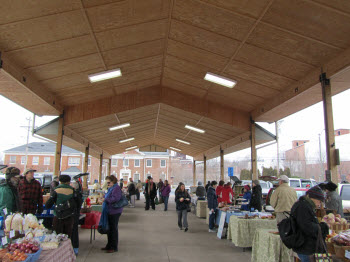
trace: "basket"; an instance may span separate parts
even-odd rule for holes
[[[328,254],[329,253],[333,254],[332,255],[336,254],[334,246],[334,243],[330,242],[326,242]]]
[[[41,247],[36,253],[32,254],[27,254],[27,260],[26,258],[25,262],[35,262],[39,260],[40,255],[42,251]]]
[[[350,227],[350,225],[348,224],[333,224],[329,229],[336,233],[340,233],[341,232],[349,229]]]
[[[10,229],[5,229],[4,231],[6,236],[9,237],[10,233],[10,231],[12,231],[13,230],[12,227],[13,220],[17,214],[21,215],[19,213],[15,213],[11,218],[10,227]],[[23,229],[23,222],[21,225],[22,229],[21,231],[17,230],[14,230],[15,233],[14,237],[11,239],[16,239],[24,237],[25,235],[20,232],[24,232]]]
[[[350,250],[350,246],[339,246],[335,244],[334,245],[335,253],[337,258],[344,259],[345,259],[345,250]]]

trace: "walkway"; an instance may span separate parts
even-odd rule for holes
[[[236,248],[231,242],[224,239],[221,240],[217,238],[215,233],[208,233],[208,227],[204,219],[199,219],[192,213],[188,215],[189,227],[189,232],[180,231],[177,226],[177,217],[174,203],[170,203],[170,207],[168,212],[161,211],[164,206],[160,205],[156,207],[156,211],[144,211],[144,200],[137,201],[135,209],[125,208],[119,224],[119,252],[111,254],[107,254],[100,250],[106,243],[106,236],[97,233],[95,241],[89,245],[90,230],[84,229],[80,229],[80,252],[77,261],[82,262],[101,262],[106,261],[141,262],[200,262],[239,261],[241,262],[250,261],[251,251],[243,252],[241,248]]]

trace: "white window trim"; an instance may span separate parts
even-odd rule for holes
[[[80,166],[80,158],[78,157],[69,157],[68,160],[68,166]],[[75,163],[71,163],[70,159],[71,160],[72,159],[78,159],[78,163],[77,164]]]
[[[44,165],[47,165],[45,166],[50,165],[51,159],[50,157],[44,157]],[[48,163],[46,163],[46,159],[48,159]]]
[[[16,164],[17,158],[16,156],[11,156],[10,157],[10,164]],[[14,157],[14,162],[11,161],[11,157],[12,159]]]
[[[91,166],[91,162],[92,160],[90,156],[88,159],[88,166]]]
[[[152,166],[152,161],[153,163],[152,159],[146,159],[146,167],[153,167]],[[151,161],[151,165],[150,166],[148,165],[148,161]]]
[[[166,168],[166,164],[167,164],[165,159],[161,159],[160,162],[160,167],[162,168]],[[162,161],[166,162],[165,163],[164,167],[163,165],[162,167]]]
[[[136,181],[140,180],[140,173],[135,173],[134,172],[133,177],[134,182],[138,182]],[[139,176],[137,180],[135,179],[135,175],[138,175]]]
[[[140,167],[140,163],[140,159],[135,159],[134,162],[134,167]],[[139,161],[139,165],[136,165],[136,160],[138,160]]]
[[[21,161],[21,165],[25,165],[26,163],[26,156],[21,156]],[[23,162],[22,160],[23,158],[24,160]]]
[[[112,163],[111,166],[116,167],[118,166],[118,159],[112,159]],[[116,164],[113,164],[113,160],[116,161]]]
[[[40,156],[33,156],[32,161],[32,165],[39,165],[40,158],[38,157]],[[34,162],[35,157],[36,158],[38,159],[37,163]]]
[[[129,167],[129,159],[123,159],[123,167]],[[127,165],[125,165],[125,161],[127,161]]]

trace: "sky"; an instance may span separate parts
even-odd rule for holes
[[[323,138],[321,146],[325,147],[324,134],[323,106],[321,102],[310,107],[298,112],[279,121],[279,134],[280,140],[279,145],[280,151],[284,151],[290,149],[292,144],[291,140],[318,140],[318,134],[321,134]],[[33,114],[27,110],[0,95],[0,117],[1,121],[0,138],[0,161],[3,156],[3,151],[26,143],[27,135],[28,118],[33,118]],[[349,105],[350,99],[350,89],[332,97],[333,107],[334,129],[344,128],[350,129]],[[263,157],[267,159],[272,159],[277,157],[277,149],[276,144],[268,147],[258,150],[258,157]],[[248,149],[232,154],[226,155],[225,158],[234,159],[238,160],[245,157],[250,154]],[[46,116],[41,117],[36,117],[36,126],[39,126],[53,119],[55,117]],[[275,124],[262,123],[258,123],[271,132],[275,135]],[[42,141],[42,140],[35,138],[30,135],[29,142]]]

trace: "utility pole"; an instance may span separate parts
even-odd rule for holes
[[[22,126],[20,127],[27,128],[27,140],[26,144],[25,157],[25,168],[23,169],[27,169],[28,157],[29,139],[31,124],[31,119],[32,118],[28,117],[26,119],[28,122],[28,126]]]
[[[276,121],[275,123],[276,135],[277,151],[277,177],[279,177],[279,140],[278,127],[278,123],[280,122]]]

